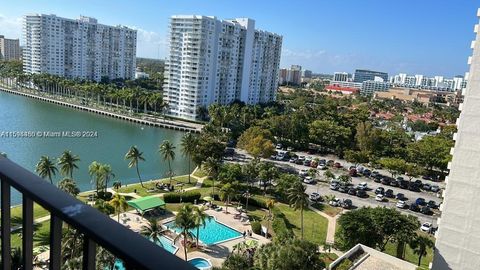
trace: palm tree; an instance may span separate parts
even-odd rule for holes
[[[35,172],[36,171],[40,177],[44,178],[48,177],[49,181],[50,179],[51,184],[53,184],[52,177],[56,175],[56,173],[58,170],[55,165],[52,161],[48,156],[42,156],[36,166]]]
[[[419,256],[418,261],[418,266],[420,266],[422,257],[427,255],[427,251],[428,249],[433,247],[434,243],[433,242],[429,237],[422,235],[417,235],[409,244],[412,249],[413,249],[415,255],[416,254]]]
[[[184,241],[183,245],[184,249],[185,261],[187,261],[187,242],[188,238],[192,238],[192,235],[191,230],[195,229],[197,226],[195,222],[195,217],[193,212],[193,208],[192,206],[188,204],[184,204],[179,211],[175,218],[175,224],[181,231],[181,233],[174,239],[174,243],[179,237],[183,236]]]
[[[142,226],[140,233],[142,235],[148,238],[158,245],[162,246],[163,248],[163,245],[160,240],[160,238],[163,234],[164,232],[161,225],[159,225],[157,221],[154,219],[149,219],[147,224]]]
[[[89,169],[89,174],[92,178],[92,183],[94,183],[96,187],[96,191],[98,195],[100,185],[101,183],[100,184],[99,174],[100,168],[102,164],[96,161],[94,161],[90,164]]]
[[[112,185],[114,189],[118,192],[118,191],[121,187],[122,185],[120,181],[114,181]]]
[[[169,173],[168,173],[170,180],[170,186],[172,183],[172,179],[173,173],[171,167],[171,161],[175,159],[175,153],[174,151],[175,147],[170,141],[166,140],[164,140],[162,144],[159,147],[159,151],[161,154],[164,161],[166,160],[168,163],[169,169]]]
[[[60,157],[58,159],[58,164],[60,167],[60,171],[63,176],[68,177],[73,180],[73,171],[74,169],[78,169],[78,167],[76,163],[80,161],[79,157],[75,155],[72,154],[71,151],[64,151]]]
[[[203,165],[203,167],[208,174],[212,179],[213,182],[212,187],[212,196],[215,192],[215,180],[219,172],[220,168],[220,160],[217,159],[213,157],[208,157],[205,161]]]
[[[234,195],[235,191],[235,190],[230,183],[226,183],[228,184],[223,185],[220,191],[221,191],[221,195],[223,200],[226,201],[225,208],[225,213],[228,213],[228,204],[229,206],[231,196]]]
[[[101,164],[101,165],[98,172],[98,176],[100,179],[100,183],[104,184],[103,185],[103,191],[106,192],[108,185],[109,180],[114,177],[115,177],[115,175],[112,170],[111,166],[107,164]]]
[[[206,220],[211,217],[205,212],[205,208],[203,207],[195,207],[194,210],[194,217],[197,231],[196,236],[196,247],[198,247],[199,239],[199,235],[200,231],[199,230],[201,226],[205,227],[206,225]]]
[[[141,155],[143,155],[143,152],[140,152],[136,146],[131,146],[128,152],[126,153],[125,158],[126,160],[130,160],[129,164],[128,165],[129,168],[135,167],[136,169],[137,174],[142,187],[144,188],[143,181],[142,183],[141,177],[139,171],[139,167],[138,165],[139,161],[145,161],[145,158]]]
[[[267,228],[269,231],[270,227],[270,221],[272,218],[272,211],[275,205],[276,201],[272,199],[268,199],[270,200],[267,200],[266,205],[268,209],[267,223]],[[268,238],[268,235],[265,236]]]
[[[190,175],[191,169],[191,157],[196,149],[197,145],[197,140],[196,136],[189,132],[182,137],[181,143],[182,151],[182,152],[184,156],[188,158],[188,169],[189,173],[188,178],[188,182],[190,185],[191,181],[191,177]]]
[[[119,219],[121,212],[125,211],[128,207],[128,204],[124,196],[119,195],[121,194],[115,193],[113,197],[109,202],[109,203],[113,208],[114,206],[115,211],[117,214],[117,220],[119,223]]]
[[[64,178],[64,179],[58,182],[57,184],[59,189],[67,193],[68,193],[74,197],[75,197],[79,194],[80,190],[74,180],[69,178]]]
[[[304,210],[308,205],[308,195],[304,192],[306,191],[306,187],[300,182],[296,182],[288,191],[288,199],[290,203],[290,206],[294,208],[294,210],[300,210],[301,218],[301,237],[303,240],[304,232],[304,219],[303,214]]]

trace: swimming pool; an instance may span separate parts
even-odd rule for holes
[[[212,265],[209,260],[200,257],[196,257],[191,259],[187,261],[198,269],[203,270],[208,270],[212,269]]]
[[[229,240],[241,237],[242,235],[241,233],[219,222],[212,216],[206,220],[206,225],[199,228],[199,239],[203,244],[207,245],[211,245],[215,244]],[[182,231],[176,227],[174,221],[171,221],[164,224],[167,228],[173,230],[177,233],[179,233]],[[197,229],[192,229],[194,230],[189,231],[196,237]]]

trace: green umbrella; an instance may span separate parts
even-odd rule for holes
[[[213,198],[209,196],[207,196],[202,199],[209,202],[213,201]]]
[[[245,241],[245,246],[246,244],[247,248],[251,248],[259,246],[258,245],[258,241],[251,239],[249,239]]]

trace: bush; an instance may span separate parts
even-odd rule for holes
[[[286,221],[285,215],[280,211],[278,209],[274,208],[273,212],[274,214],[274,218],[272,224],[272,228],[275,233],[277,239],[279,239],[279,240],[292,238],[294,235],[292,230],[288,228]]]
[[[248,205],[251,206],[255,206],[260,208],[267,209],[268,208],[265,201],[263,200],[252,197],[251,196],[248,200]],[[240,199],[241,203],[246,204],[246,198],[242,196]]]
[[[201,197],[201,193],[197,191],[186,191],[188,192],[180,193],[166,193],[163,198],[166,203],[178,203],[182,202],[187,203],[195,203],[195,201],[198,201]]]
[[[261,223],[256,221],[255,221],[251,223],[252,230],[255,234],[259,234],[260,236],[261,232]]]
[[[102,200],[107,201],[111,200],[112,196],[112,193],[110,192],[99,191],[97,195],[97,198]]]
[[[347,258],[345,259],[339,264],[333,267],[333,269],[338,270],[346,270],[350,269],[353,265],[352,261],[351,261]]]

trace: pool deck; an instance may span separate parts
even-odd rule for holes
[[[201,257],[205,258],[210,260],[214,267],[220,267],[225,260],[230,254],[232,252],[235,245],[244,241],[247,239],[253,239],[258,241],[260,245],[265,244],[271,241],[260,235],[252,234],[252,237],[238,238],[230,240],[217,244],[209,246],[202,251],[194,251],[188,253],[188,258]],[[218,222],[222,223],[242,233],[245,231],[251,230],[250,224],[244,223],[237,219],[232,218],[237,211],[234,207],[229,207],[229,214],[227,214],[223,211],[219,212],[210,209],[205,211],[208,215],[214,216]],[[179,240],[174,244],[179,247],[179,249],[176,254],[180,258],[184,259],[183,247],[181,245]],[[170,219],[166,219],[161,222],[166,222]]]

